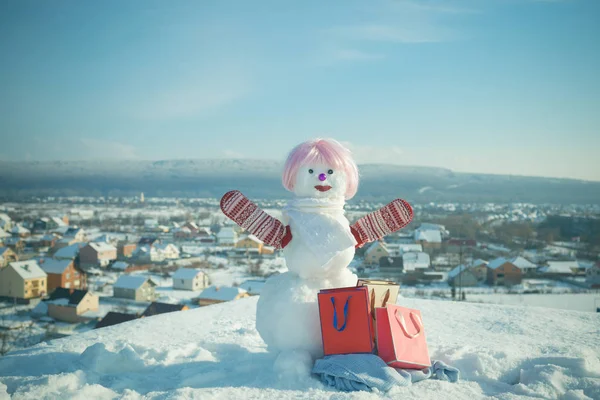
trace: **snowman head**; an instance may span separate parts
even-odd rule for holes
[[[300,144],[293,149],[288,156],[284,169],[282,181],[285,188],[299,197],[325,198],[330,199],[341,198],[350,199],[355,195],[358,185],[358,170],[349,150],[338,142],[332,139],[315,139]]]

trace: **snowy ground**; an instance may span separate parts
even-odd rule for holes
[[[259,399],[373,399],[377,398],[468,399],[498,398],[600,399],[600,318],[598,314],[527,307],[474,304],[403,298],[398,303],[422,310],[431,356],[460,368],[462,380],[455,384],[432,380],[421,382],[407,388],[396,388],[386,394],[333,392],[311,376],[293,380],[279,378],[272,370],[274,355],[267,352],[254,327],[256,296],[228,303],[146,318],[54,341],[12,353],[0,359],[0,399],[9,395],[14,399],[55,399],[59,398],[94,399]]]
[[[467,296],[467,301],[499,304],[516,305],[553,308],[557,309],[583,311],[588,312],[596,312],[596,305],[600,308],[600,293],[583,293],[581,294],[516,294],[512,295],[506,294],[476,294]]]

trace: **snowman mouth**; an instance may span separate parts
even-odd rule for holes
[[[328,186],[320,185],[316,185],[315,188],[316,189],[321,192],[325,192],[331,189],[333,187],[326,185]]]

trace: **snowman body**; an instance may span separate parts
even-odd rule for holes
[[[349,221],[344,215],[344,204],[345,178],[343,172],[337,173],[334,180],[331,173],[327,182],[330,188],[325,191],[315,190],[315,181],[312,176],[323,178],[326,173],[314,174],[320,171],[333,171],[327,165],[305,167],[311,172],[305,176],[299,175],[294,192],[296,196],[283,211],[284,223],[290,225],[293,240],[282,250],[289,271],[270,277],[263,288],[257,305],[256,326],[260,335],[267,345],[270,351],[307,351],[314,359],[323,356],[321,333],[317,295],[320,290],[329,288],[355,286],[358,278],[347,267],[354,257],[356,241],[351,233]]]

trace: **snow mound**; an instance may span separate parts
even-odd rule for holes
[[[431,356],[461,369],[461,381],[455,384],[433,380],[423,381],[408,387],[392,389],[389,393],[342,393],[326,388],[316,379],[308,375],[306,365],[289,365],[289,359],[280,359],[268,352],[255,328],[256,297],[180,312],[159,315],[40,344],[28,349],[10,353],[0,359],[0,400],[10,396],[14,399],[115,399],[184,399],[191,398],[214,399],[331,399],[417,398],[424,399],[540,398],[549,399],[600,399],[600,314],[535,308],[400,298],[399,304],[422,311]],[[276,369],[293,373],[275,373]]]

